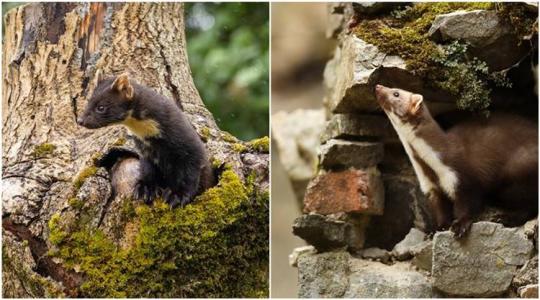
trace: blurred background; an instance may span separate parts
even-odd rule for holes
[[[301,196],[296,185],[291,184],[290,175],[303,168],[281,163],[289,157],[290,152],[282,151],[279,146],[291,143],[292,153],[315,150],[309,146],[302,148],[305,144],[312,145],[302,130],[306,124],[315,121],[304,118],[291,118],[289,113],[300,113],[304,116],[319,115],[317,122],[324,122],[324,114],[321,109],[324,91],[322,80],[324,67],[331,56],[334,42],[325,37],[327,20],[325,3],[271,3],[271,30],[271,48],[272,103],[271,107],[272,121],[272,163],[271,180],[272,184],[271,219],[271,297],[297,297],[297,269],[290,266],[288,258],[294,248],[306,245],[303,241],[292,234],[293,220],[301,214]],[[317,111],[301,111],[297,109],[317,109]],[[295,141],[293,135],[300,139]],[[318,137],[314,143],[318,145]],[[308,184],[301,181],[300,185]]]
[[[213,114],[220,128],[231,133],[241,139],[246,140],[269,135],[269,3],[185,3],[188,56],[194,80],[201,96],[207,107]]]
[[[229,132],[242,140],[248,140],[269,135],[269,3],[204,3],[186,3],[184,8],[186,17],[186,29],[188,56],[194,80],[201,97],[208,109],[212,112],[217,123],[221,129]],[[25,4],[25,2],[2,2],[2,15],[12,8]]]

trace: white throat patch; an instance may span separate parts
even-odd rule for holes
[[[439,180],[440,189],[448,195],[451,200],[455,200],[456,188],[458,182],[458,178],[455,171],[451,168],[443,163],[438,153],[423,139],[417,136],[412,126],[403,122],[392,112],[387,112],[387,114],[402,143],[415,171],[420,183],[421,190],[426,194],[437,187],[437,184],[427,177],[417,160],[414,157],[412,149],[413,147],[416,153],[435,173],[438,176]]]

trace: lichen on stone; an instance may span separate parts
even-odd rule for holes
[[[67,268],[78,268],[85,276],[86,280],[80,287],[81,295],[88,297],[268,297],[268,193],[256,193],[250,183],[244,183],[230,168],[222,172],[218,185],[198,196],[194,202],[182,208],[172,209],[165,203],[158,199],[150,206],[143,204],[128,205],[123,210],[133,223],[138,225],[132,244],[126,248],[120,248],[98,229],[92,229],[85,225],[71,224],[69,232],[60,223],[59,215],[53,216],[49,223],[49,240],[58,250],[50,254],[61,259]]]
[[[42,143],[42,144],[35,146],[34,150],[32,154],[34,157],[35,158],[40,158],[48,155],[53,153],[56,148],[56,146],[50,143]]]
[[[237,142],[237,138],[236,138],[231,134],[227,132],[223,131],[222,134],[222,139],[227,142],[231,143],[235,143]]]
[[[211,134],[210,129],[208,127],[204,127],[200,129],[201,133],[201,136],[204,141],[206,141],[210,138]]]
[[[485,63],[469,55],[459,49],[467,49],[467,44],[455,42],[441,47],[429,39],[427,33],[437,15],[463,10],[467,11],[481,9],[487,10],[495,9],[495,4],[487,2],[440,2],[436,3],[419,3],[395,10],[389,14],[372,18],[363,18],[353,30],[354,34],[369,43],[376,45],[381,51],[391,55],[398,55],[406,61],[408,70],[413,74],[422,78],[431,86],[445,90],[456,96],[456,101],[458,108],[485,112],[491,103],[489,83],[494,83],[499,86],[505,86],[509,82],[496,74],[488,72]]]

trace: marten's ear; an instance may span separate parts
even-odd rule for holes
[[[97,83],[103,80],[103,73],[101,69],[98,69],[95,74],[95,75],[94,79],[95,77],[96,83]]]
[[[410,113],[414,115],[415,115],[419,112],[421,107],[421,103],[423,102],[423,96],[419,94],[412,94],[411,96]]]
[[[134,91],[132,86],[129,81],[129,76],[127,73],[123,73],[117,77],[112,85],[112,89],[116,90],[122,94],[125,98],[129,100],[133,98]]]

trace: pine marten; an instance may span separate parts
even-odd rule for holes
[[[206,149],[197,132],[177,105],[171,100],[142,85],[130,80],[126,72],[115,78],[102,78],[98,75],[97,84],[83,114],[77,121],[79,125],[91,129],[120,124],[125,126],[137,137],[136,144],[142,155],[140,159],[140,167],[141,175],[134,189],[134,198],[142,200],[146,203],[151,203],[155,197],[160,196],[173,207],[186,205],[199,193],[205,190],[212,184],[213,176]]]
[[[530,217],[536,216],[538,209],[538,132],[537,125],[519,116],[493,112],[489,118],[479,116],[472,120],[462,122],[444,132],[430,114],[421,95],[398,89],[376,85],[375,90],[376,99],[389,118],[400,139],[417,175],[421,189],[428,198],[432,209],[438,230],[451,229],[459,238],[465,235],[469,229],[474,215],[480,212],[487,199],[491,204],[513,209],[518,209],[530,213]]]

